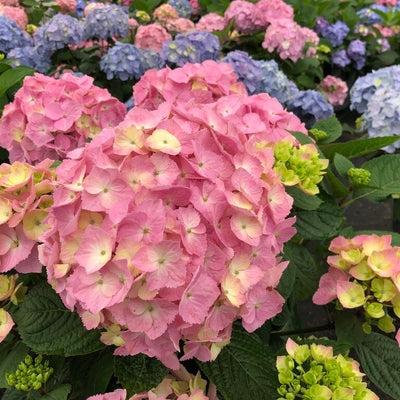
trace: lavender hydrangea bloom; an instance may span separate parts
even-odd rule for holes
[[[383,23],[383,21],[382,17],[377,13],[373,11],[376,10],[386,13],[389,11],[389,8],[383,5],[379,5],[375,4],[373,5],[372,6],[368,8],[364,8],[358,11],[357,13],[359,16],[361,24],[362,23],[370,25]]]
[[[334,25],[329,25],[327,29],[322,32],[321,33],[323,37],[331,41],[332,45],[335,47],[340,46],[343,42],[344,38],[347,36],[350,31],[349,27],[343,22],[341,21],[337,21]]]
[[[229,64],[233,67],[235,73],[238,75],[239,81],[243,82],[249,94],[253,94],[262,92],[261,71],[259,64],[254,60],[244,51],[237,50],[228,53],[223,59],[222,61]]]
[[[347,54],[351,60],[352,59],[356,64],[356,69],[359,70],[365,65],[365,61],[366,43],[358,39],[351,41],[349,45],[347,50]]]
[[[340,66],[343,67],[347,66],[351,61],[348,56],[345,50],[339,50],[332,54],[331,61],[332,63]]]
[[[182,66],[187,63],[200,63],[209,59],[216,61],[220,59],[221,53],[221,47],[218,38],[211,33],[203,31],[196,31],[185,34],[178,34],[173,41],[169,40],[164,43],[160,55],[162,60],[171,65]]]
[[[365,112],[369,101],[375,92],[380,87],[390,87],[399,79],[400,73],[400,66],[398,65],[382,68],[357,79],[350,91],[350,100],[351,102],[350,109],[355,110],[361,114]]]
[[[311,127],[315,122],[319,120],[328,118],[333,115],[333,108],[331,104],[329,104],[321,93],[314,90],[306,90],[304,91],[299,91],[296,96],[289,100],[287,104],[287,108],[299,117],[305,123],[307,127]]]
[[[83,39],[83,28],[80,22],[76,19],[68,15],[61,14],[57,14],[43,25],[37,29],[34,37],[35,45],[38,53],[43,57],[48,57],[55,51],[64,47],[69,44],[73,45],[81,43]]]
[[[7,59],[15,59],[12,64],[12,67],[23,65],[28,66],[35,69],[39,72],[43,73],[47,73],[51,66],[50,60],[40,56],[38,53],[36,48],[29,46],[24,47],[17,47],[11,50],[7,55]]]
[[[102,57],[100,61],[100,69],[106,73],[108,81],[114,78],[118,78],[123,81],[134,78],[139,79],[143,75],[144,71],[141,60],[141,52],[136,46],[126,43],[116,42],[115,46],[110,49],[105,56]]]
[[[158,70],[164,68],[165,64],[165,63],[161,58],[159,53],[153,50],[149,49],[140,49],[141,59],[142,65],[144,69],[144,71],[146,71],[150,69],[156,69]]]
[[[179,17],[185,18],[189,18],[193,11],[193,10],[190,4],[189,0],[168,0],[168,4],[175,8],[178,13]]]
[[[377,49],[379,53],[382,53],[391,49],[391,46],[387,38],[378,38],[377,41]]]
[[[27,34],[17,25],[15,21],[5,16],[0,16],[0,52],[6,53],[12,49],[16,47],[23,47],[31,45],[31,40]]]
[[[392,83],[385,82],[378,87],[368,101],[367,107],[362,117],[362,129],[367,131],[369,137],[388,136],[392,136],[398,134],[398,129],[400,117],[400,77],[397,75]],[[390,145],[385,147],[382,149],[392,154],[396,149],[400,148],[400,140]]]
[[[285,104],[288,98],[289,93],[288,87],[290,82],[286,75],[279,69],[278,64],[274,60],[266,61],[261,60],[255,62],[258,67],[260,72],[261,84],[261,88],[259,92],[263,92],[267,93],[272,97],[277,98],[280,103]]]
[[[318,16],[316,19],[315,24],[313,29],[317,34],[321,34],[326,31],[329,27],[330,26],[329,22],[325,20],[322,16]]]
[[[84,9],[86,8],[87,4],[84,0],[77,0],[77,4],[76,9],[74,14],[79,18],[83,18],[84,16]]]
[[[107,5],[100,7],[96,7],[90,10],[84,22],[84,35],[86,39],[95,38],[106,39],[112,37],[123,37],[127,35],[129,31],[129,17],[122,7],[114,5]]]

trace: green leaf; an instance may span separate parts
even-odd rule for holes
[[[28,293],[20,307],[13,317],[18,326],[18,330],[24,343],[30,347],[36,352],[42,354],[71,356],[91,353],[105,347],[99,340],[100,334],[98,330],[89,331],[85,329],[78,314],[65,308],[60,298],[48,284],[43,282],[32,288]]]
[[[102,351],[83,356],[73,357],[71,359],[71,364],[70,368],[71,380],[73,390],[72,394],[73,398],[78,397],[84,397],[86,398],[92,395],[105,392],[113,374],[114,369],[113,362],[113,348],[109,346]]]
[[[9,352],[5,351],[5,349],[1,349],[0,356],[1,356],[0,363],[0,388],[10,388],[5,378],[5,373],[14,373],[17,369],[20,362],[24,360],[30,349],[21,342],[16,342],[11,348]]]
[[[395,399],[400,399],[400,350],[397,342],[383,335],[379,334],[373,332],[365,337],[363,341],[355,347],[358,356],[363,370],[371,381],[384,392]]]
[[[326,178],[331,190],[333,198],[342,198],[346,197],[349,193],[349,191],[331,170],[330,165],[327,170]]]
[[[351,168],[354,168],[354,165],[349,159],[338,153],[336,153],[334,157],[334,163],[335,167],[338,172],[342,177],[346,178],[348,170]]]
[[[287,242],[284,246],[284,250],[283,254],[285,259],[290,261],[289,265],[294,264],[289,268],[295,269],[296,273],[295,285],[294,286],[296,300],[304,300],[312,296],[318,287],[320,277],[323,272],[321,268],[317,263],[315,259],[309,251],[304,247],[292,242]]]
[[[303,192],[302,190],[295,186],[291,187],[286,187],[286,191],[294,200],[294,206],[300,208],[304,210],[315,210],[322,204],[322,200],[318,196],[314,195],[309,195]]]
[[[143,354],[139,354],[135,356],[114,356],[114,374],[122,385],[127,391],[129,397],[136,393],[144,392],[156,387],[163,379],[167,375],[168,370],[161,362],[154,358],[151,358]]]
[[[37,391],[33,391],[25,392],[12,388],[7,390],[6,391],[2,397],[1,400],[37,400],[42,399],[41,395]]]
[[[230,344],[223,348],[220,354],[215,361],[206,363],[198,362],[199,367],[208,378],[215,384],[225,400],[262,399],[276,400],[278,396],[276,389],[279,385],[277,378],[277,371],[275,367],[276,359],[266,346],[260,341],[257,335],[248,333],[241,328],[238,324],[234,324],[231,340]]]
[[[400,155],[396,154],[391,154],[389,155],[384,155],[370,160],[363,164],[361,167],[371,172],[371,179],[369,185],[372,186],[382,188],[380,189],[366,189],[362,188],[355,190],[354,197],[364,196],[370,200],[377,202],[382,201],[393,194],[400,195]]]
[[[369,154],[391,144],[400,139],[400,136],[390,136],[388,137],[379,137],[364,139],[359,139],[350,141],[343,143],[336,143],[332,144],[320,145],[321,150],[325,155],[328,159],[332,160],[336,152],[348,158],[352,158],[364,155]]]
[[[307,135],[302,132],[294,131],[290,131],[288,130],[289,133],[293,135],[300,144],[307,144],[312,143],[310,144],[315,144],[315,143],[311,137]]]
[[[290,295],[294,287],[296,278],[297,270],[296,265],[294,262],[290,262],[285,270],[282,275],[278,285],[276,288],[281,295],[285,298],[285,301]]]
[[[0,97],[4,95],[6,91],[17,83],[25,77],[25,76],[34,74],[35,70],[29,67],[23,66],[17,67],[6,71],[0,75]]]
[[[67,384],[62,384],[57,387],[50,392],[39,398],[42,400],[67,400],[68,398],[68,394],[70,393],[71,389],[71,385]]]
[[[338,119],[333,115],[327,119],[319,120],[313,125],[312,129],[317,129],[325,132],[329,136],[318,143],[323,144],[330,143],[336,140],[341,136],[343,131],[342,126]]]
[[[360,320],[355,315],[351,313],[347,313],[343,312],[336,318],[335,323],[335,332],[338,339],[338,344],[347,344],[349,348],[363,341],[365,334],[362,328],[362,324]]]
[[[296,215],[297,219],[295,225],[298,233],[303,239],[319,240],[337,236],[345,220],[345,217],[342,210],[337,205],[334,201],[329,199],[329,200],[324,201],[318,209],[313,211],[305,210],[297,210]]]

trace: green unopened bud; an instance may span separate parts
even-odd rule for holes
[[[31,356],[29,355],[26,356],[24,361],[27,366],[28,364],[28,366],[32,364],[33,361]]]
[[[390,278],[384,278],[376,277],[378,278],[374,278],[371,282],[371,288],[373,292],[375,297],[379,300],[377,301],[384,302],[391,301],[394,297],[395,296],[397,291],[395,286],[391,280]]]
[[[293,373],[289,370],[284,370],[286,371],[279,372],[278,377],[280,383],[283,384],[290,384],[294,378],[294,377]]]
[[[311,370],[302,375],[305,382],[306,383],[310,385],[316,384],[317,382],[317,375],[314,374]]]
[[[373,318],[380,318],[384,316],[385,314],[385,312],[381,303],[371,303],[367,305],[365,310],[368,315]]]
[[[371,178],[371,174],[368,170],[360,168],[350,168],[347,173],[350,183],[354,186],[368,185],[370,182]]]
[[[329,46],[324,45],[320,45],[318,46],[317,47],[317,51],[322,52],[320,53],[325,53],[327,54],[331,52],[331,50]]]
[[[337,388],[334,392],[332,398],[332,400],[353,400],[355,392],[356,391],[349,388],[340,387],[342,388]]]
[[[356,122],[356,129],[357,131],[361,131],[363,129],[363,125],[364,121],[362,116],[358,117],[360,118],[357,118],[355,122]]]
[[[138,11],[137,11],[135,15],[136,18],[143,22],[149,22],[151,20],[151,16],[150,18],[149,14],[142,10]]]
[[[391,317],[387,315],[379,319],[378,324],[378,328],[382,330],[382,331],[386,333],[390,333],[395,331],[395,327],[393,323],[393,318],[391,318]]]
[[[31,35],[35,33],[38,28],[37,26],[32,24],[28,24],[26,27],[26,29],[27,33]]]
[[[328,136],[328,134],[324,131],[317,129],[311,129],[310,128],[309,133],[317,142],[319,142],[327,138]]]
[[[332,392],[328,387],[321,385],[315,384],[317,385],[313,385],[309,390],[308,393],[310,400],[324,400],[331,399],[332,393]]]
[[[372,328],[370,323],[366,322],[365,322],[362,324],[362,328],[363,330],[366,334],[370,334],[372,332]]]

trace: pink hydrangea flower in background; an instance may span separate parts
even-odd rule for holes
[[[233,0],[230,4],[226,10],[224,16],[226,24],[234,20],[234,28],[240,32],[245,33],[249,33],[255,30],[255,26],[252,21],[252,17],[254,13],[254,4],[247,1],[241,0]]]
[[[180,17],[176,9],[169,4],[165,3],[156,8],[153,12],[153,18],[164,24],[170,20],[176,19]]]
[[[28,17],[24,9],[19,7],[7,6],[1,6],[1,3],[0,5],[0,15],[3,15],[13,20],[18,24],[21,29],[25,30],[28,23]]]
[[[190,0],[190,4],[193,10],[197,11],[200,10],[200,4],[199,6],[198,0]]]
[[[225,18],[215,13],[208,13],[200,18],[196,25],[196,30],[207,31],[209,32],[218,31],[225,29],[226,25]]]
[[[376,4],[391,6],[395,6],[397,4],[398,0],[376,0]]]
[[[166,22],[165,24],[166,28],[170,31],[175,31],[181,33],[188,33],[196,30],[195,24],[190,20],[186,18],[176,18],[178,19],[171,20]]]
[[[297,23],[292,20],[286,19],[277,19],[270,24],[266,31],[264,40],[261,46],[270,52],[277,51],[282,59],[289,59],[295,62],[304,56],[303,50],[306,43],[306,38],[303,33],[302,29]]]
[[[279,19],[284,19],[293,20],[294,13],[293,8],[282,0],[259,0],[254,6],[252,17],[252,21],[257,29],[266,29],[268,25]]]
[[[329,103],[335,106],[342,105],[347,97],[348,93],[348,87],[346,82],[339,78],[335,77],[331,75],[327,75],[320,84],[319,88],[326,97]]]
[[[102,3],[92,2],[94,3],[90,3],[85,7],[84,11],[84,15],[86,18],[90,10],[97,7],[101,7],[105,5],[106,4]]]
[[[67,152],[85,145],[87,139],[96,136],[103,128],[115,126],[122,120],[126,112],[126,107],[115,98],[111,96],[107,90],[99,88],[93,84],[93,79],[87,76],[80,78],[66,73],[59,80],[36,73],[33,77],[25,77],[23,87],[16,93],[14,102],[7,105],[4,109],[0,125],[0,145],[9,151],[11,161],[26,161],[34,165],[48,157],[54,160],[65,158]]]
[[[384,27],[379,24],[374,24],[373,26],[378,29],[382,36],[385,37],[391,37],[395,34],[394,30],[390,27]],[[376,33],[373,31],[370,32],[375,36],[376,36]]]
[[[316,55],[317,51],[317,47],[319,43],[319,36],[312,30],[308,28],[304,27],[301,30],[305,40],[305,45],[307,48],[305,55],[309,57],[312,57]]]
[[[142,25],[138,27],[135,38],[135,44],[138,48],[143,49],[151,49],[158,52],[162,50],[163,43],[169,40],[172,40],[172,36],[168,33],[166,29],[158,23],[153,23],[148,25]]]
[[[58,178],[53,205],[46,221],[50,228],[41,235],[40,260],[47,266],[48,278],[68,309],[76,308],[87,326],[106,329],[102,336],[105,343],[117,344],[116,354],[123,355],[143,353],[158,358],[171,369],[180,367],[176,354],[181,339],[184,343],[184,359],[195,357],[203,361],[212,360],[229,341],[233,321],[242,317],[246,329],[253,331],[281,310],[284,300],[275,289],[286,266],[278,256],[285,242],[294,234],[293,219],[287,219],[292,202],[272,165],[274,161],[273,143],[285,139],[297,143],[286,129],[306,132],[303,124],[267,94],[248,96],[229,65],[223,63],[206,62],[172,70],[149,71],[134,89],[136,106],[117,127],[105,129],[83,148],[73,150],[56,170]],[[58,106],[49,99],[42,108],[50,107],[50,116],[58,116]],[[183,399],[197,398],[201,393],[184,393]]]
[[[86,399],[88,400],[126,400],[127,392],[125,389],[116,389],[115,391],[103,394],[98,394],[90,397]]]
[[[60,7],[61,7],[61,13],[71,13],[75,12],[77,5],[77,1],[75,0],[56,0],[54,4]]]

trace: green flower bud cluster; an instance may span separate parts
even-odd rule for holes
[[[39,390],[42,386],[49,378],[53,372],[53,368],[49,367],[49,361],[47,360],[42,363],[42,355],[37,356],[34,361],[31,356],[27,355],[24,361],[20,363],[16,372],[12,374],[6,374],[6,378],[7,382],[10,386],[14,386],[18,390],[26,391],[35,390]]]
[[[275,156],[274,170],[280,174],[282,183],[287,186],[291,186],[298,185],[301,190],[308,194],[313,195],[319,193],[319,189],[317,185],[323,179],[324,169],[326,169],[329,161],[326,159],[320,159],[317,148],[312,144],[300,145],[296,148],[291,141],[283,140],[274,144],[274,158]]]
[[[367,185],[370,183],[371,177],[371,173],[367,170],[360,168],[350,168],[347,173],[348,179],[349,177],[350,183],[354,186]]]
[[[319,142],[327,138],[328,137],[327,133],[318,129],[311,129],[310,128],[309,133],[317,142]]]
[[[278,389],[279,400],[294,400],[298,399],[309,400],[378,400],[378,397],[372,391],[367,388],[367,383],[363,382],[362,378],[364,374],[360,372],[358,363],[352,359],[343,355],[333,356],[333,348],[313,343],[311,346],[307,345],[299,345],[289,338],[286,345],[288,356],[278,356],[277,360],[278,378],[281,385]]]

